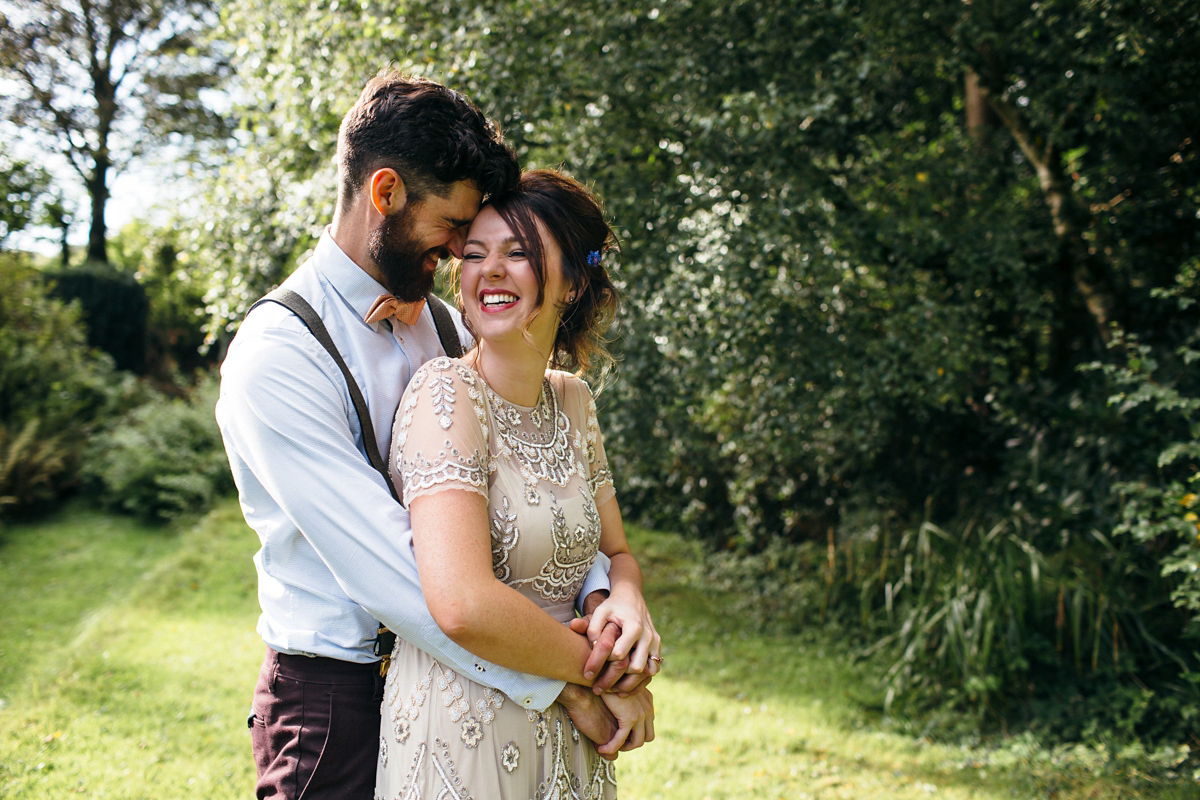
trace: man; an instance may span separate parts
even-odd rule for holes
[[[225,358],[217,414],[247,523],[258,532],[262,545],[255,557],[262,614],[257,628],[268,646],[249,719],[258,774],[258,797],[373,797],[382,687],[375,642],[379,622],[475,680],[499,690],[528,709],[543,709],[558,698],[581,729],[610,757],[652,735],[641,720],[615,720],[588,690],[508,670],[473,656],[449,640],[431,619],[420,593],[407,514],[364,454],[363,432],[340,367],[296,315],[276,303],[265,303],[246,317]],[[461,95],[433,82],[392,72],[372,79],[343,121],[338,138],[339,196],[334,218],[310,257],[285,283],[316,310],[365,398],[380,453],[386,458],[394,413],[413,370],[443,353],[430,310],[422,306],[440,258],[460,255],[463,237],[483,198],[513,184],[519,175],[516,159],[493,124]],[[597,643],[589,668],[604,661],[615,637]],[[592,575],[607,589],[602,567]]]

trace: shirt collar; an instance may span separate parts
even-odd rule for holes
[[[318,270],[360,319],[364,319],[368,311],[380,295],[387,293],[387,289],[383,286],[352,260],[336,243],[327,227],[320,237],[314,251],[314,261]]]

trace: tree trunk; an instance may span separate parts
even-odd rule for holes
[[[109,192],[106,181],[109,165],[98,156],[95,161],[93,170],[87,181],[87,186],[91,203],[91,219],[86,259],[89,262],[108,264],[106,244],[106,225],[104,215]]]
[[[1091,318],[1094,342],[1101,347],[1110,341],[1112,323],[1120,321],[1120,296],[1112,270],[1101,258],[1091,252],[1083,235],[1087,212],[1081,208],[1072,193],[1069,176],[1064,172],[1060,152],[1048,142],[1043,145],[1026,124],[1016,109],[981,87],[980,92],[996,115],[1012,135],[1036,173],[1058,243],[1058,264],[1064,278],[1064,286],[1072,286]],[[1061,308],[1070,302],[1060,302]]]
[[[978,74],[973,70],[968,70],[964,79],[965,109],[967,134],[974,140],[978,141],[985,138],[998,124],[999,120],[991,109],[980,87]]]
[[[70,266],[70,248],[68,239],[69,227],[64,224],[60,229],[60,252],[61,268],[66,271]]]

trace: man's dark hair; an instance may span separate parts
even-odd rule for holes
[[[338,136],[339,207],[348,208],[372,173],[383,168],[395,169],[403,181],[409,201],[419,202],[428,191],[444,198],[454,182],[472,180],[486,198],[514,186],[520,174],[517,159],[496,126],[463,95],[436,82],[392,70],[370,79],[353,108],[343,117]]]

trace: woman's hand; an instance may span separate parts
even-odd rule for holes
[[[616,586],[609,598],[598,604],[589,616],[572,621],[571,629],[577,633],[585,633],[594,648],[584,668],[585,677],[594,678],[593,687],[597,692],[614,691],[623,694],[634,693],[659,671],[661,641],[640,592]]]
[[[593,648],[591,654],[585,659],[584,672],[597,692],[611,691],[623,695],[635,694],[661,667],[661,642],[642,595],[642,575],[636,559],[630,552],[616,497],[611,497],[597,508],[601,523],[600,549],[610,560],[608,574],[611,587],[609,596],[592,611],[585,626],[573,624],[572,630],[582,633],[586,626],[586,638]],[[598,671],[605,658],[609,661],[602,671]]]

